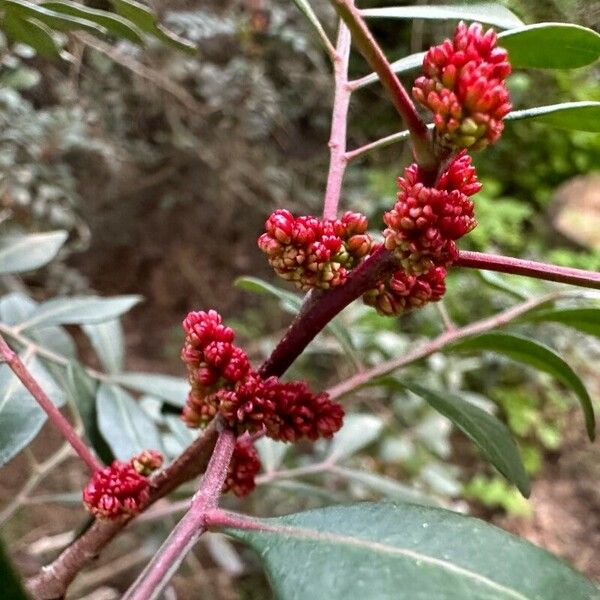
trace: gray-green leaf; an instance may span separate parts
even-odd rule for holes
[[[518,449],[509,431],[504,424],[494,416],[467,401],[453,394],[446,392],[441,393],[414,383],[404,384],[408,389],[428,402],[430,406],[450,420],[459,429],[472,440],[485,458],[489,461],[510,481],[514,483],[526,498],[529,494],[529,480]]]
[[[124,342],[122,326],[119,319],[113,319],[102,323],[94,324],[84,324],[82,328],[92,345],[105,370],[109,373],[114,374],[122,371],[124,362]]]
[[[485,351],[496,352],[545,372],[553,376],[566,386],[573,390],[577,396],[584,412],[588,435],[592,441],[595,436],[595,418],[593,406],[589,395],[580,378],[566,362],[551,349],[541,343],[513,334],[492,332],[480,335],[457,343],[450,347],[449,350]]]
[[[0,274],[9,273],[18,273],[36,269],[50,262],[55,256],[68,237],[67,232],[62,230],[46,233],[15,236],[6,236],[0,240]]]
[[[98,426],[101,433],[115,456],[121,460],[127,460],[133,455],[145,449],[162,450],[162,442],[156,426],[152,420],[133,398],[119,386],[106,384],[101,384],[98,392],[97,403]]]
[[[37,435],[47,418],[46,414],[39,406],[29,392],[7,365],[0,365],[0,466],[5,464],[30,443]],[[21,357],[29,371],[56,406],[61,406],[64,402],[64,396],[54,380],[40,362],[31,354],[21,355]]]
[[[288,600],[312,600],[326,596],[328,600],[438,600],[597,600],[600,595],[594,584],[546,551],[482,521],[442,509],[408,504],[361,503],[356,505],[330,507],[269,519],[240,518],[240,526],[226,528],[225,532],[250,545],[259,555],[266,569],[276,597]]]
[[[112,376],[112,380],[136,391],[153,395],[162,399],[177,407],[183,407],[189,392],[189,384],[185,379],[166,375],[140,372],[130,372]]]
[[[562,324],[569,327],[576,329],[584,333],[600,337],[600,308],[558,308],[554,309],[542,310],[530,313],[524,316],[525,319],[538,322],[543,321],[548,321]]]
[[[600,102],[584,101],[579,102],[571,102],[542,106],[510,112],[506,117],[507,121],[528,119],[556,127],[566,129],[594,132],[600,132]]]

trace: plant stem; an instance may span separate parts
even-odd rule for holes
[[[330,138],[329,142],[330,154],[330,163],[325,194],[323,214],[323,219],[332,219],[336,217],[342,187],[342,183],[347,163],[345,155],[346,147],[347,117],[351,93],[348,87],[348,66],[351,41],[349,29],[340,18],[334,65],[334,77],[335,87]]]
[[[406,124],[412,139],[416,161],[424,172],[434,178],[437,171],[438,163],[435,156],[427,127],[419,115],[409,95],[394,72],[379,45],[371,33],[360,13],[353,4],[352,0],[330,0],[336,10],[351,31],[353,41],[367,62],[378,75],[381,82],[398,112]]]
[[[27,582],[27,587],[32,597],[38,600],[52,600],[63,597],[69,585],[81,570],[95,558],[98,554],[134,517],[130,516],[116,520],[98,520],[80,537],[60,554],[55,560]],[[216,425],[214,420],[201,435],[173,462],[154,476],[151,482],[150,498],[144,509],[169,493],[185,482],[190,480],[203,472],[208,463],[218,436]]]
[[[345,307],[375,285],[385,273],[390,271],[396,263],[393,253],[381,248],[375,252],[355,269],[351,273],[344,285],[319,293],[312,292],[309,301],[305,303],[295,318],[284,336],[260,369],[260,374],[264,376],[282,375],[328,322]]]
[[[386,361],[372,368],[357,374],[329,389],[328,393],[333,400],[352,392],[376,378],[381,377],[437,352],[463,338],[475,335],[503,326],[524,314],[542,305],[562,297],[561,292],[554,292],[549,294],[523,302],[491,317],[474,322],[462,327],[448,330],[426,343],[402,356]]]
[[[123,600],[153,600],[161,595],[165,588],[187,554],[196,543],[206,528],[206,512],[216,508],[226,476],[235,444],[235,435],[231,430],[225,429],[219,435],[212,455],[200,486],[192,501],[188,511],[172,531],[155,556],[148,564],[123,597]]]
[[[468,251],[460,251],[456,266],[469,267],[531,277],[539,279],[595,289],[600,289],[600,273],[596,272],[558,266],[550,264],[504,256]]]
[[[47,415],[49,419],[88,467],[93,472],[104,467],[83,441],[69,422],[46,394],[20,358],[17,353],[13,351],[0,334],[0,357],[9,367],[30,393]]]

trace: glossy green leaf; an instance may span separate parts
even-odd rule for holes
[[[258,294],[265,295],[271,295],[279,299],[281,308],[287,312],[293,314],[297,314],[300,310],[302,305],[303,299],[296,294],[280,288],[254,277],[240,277],[235,280],[234,285],[238,288]],[[350,335],[345,327],[341,325],[338,319],[334,318],[327,324],[326,328],[338,341],[340,345],[356,365],[360,365],[360,360]]]
[[[396,73],[402,73],[407,72],[422,66],[423,60],[426,53],[424,52],[420,52],[402,58],[391,63],[392,70]],[[376,73],[372,73],[356,81],[356,84],[353,84],[353,89],[359,89],[376,82],[379,78]]]
[[[581,380],[568,364],[550,348],[536,341],[512,334],[504,333],[487,333],[461,341],[451,346],[449,350],[486,351],[496,352],[550,374],[567,387],[573,390],[577,396],[584,412],[588,435],[593,441],[595,434],[595,419],[593,406],[589,395]]]
[[[18,273],[36,269],[50,262],[56,255],[68,237],[67,231],[62,231],[16,236],[7,236],[0,239],[0,274],[9,273]]]
[[[361,599],[394,600],[597,600],[600,596],[594,584],[546,551],[480,520],[442,509],[408,504],[379,503],[362,503],[352,505],[330,507],[264,520],[241,517],[239,526],[224,530],[254,548],[265,566],[275,597],[290,600],[312,600],[326,596],[328,600],[357,600]]]
[[[25,44],[32,48],[39,56],[56,59],[61,56],[59,47],[55,40],[51,29],[42,23],[32,18],[24,18],[18,15],[13,12],[7,11],[4,16],[1,22],[2,29],[12,41]]]
[[[110,33],[117,37],[125,39],[140,45],[144,42],[142,32],[132,23],[119,15],[105,11],[91,8],[77,2],[69,0],[50,0],[39,3],[39,5],[55,12],[72,16],[96,23],[104,28]]]
[[[351,456],[377,439],[383,427],[383,422],[376,416],[369,414],[349,414],[345,416],[343,426],[339,432],[335,435],[330,445],[329,454],[329,458],[336,461]]]
[[[113,454],[102,436],[98,427],[98,422],[96,406],[96,397],[98,389],[98,383],[85,372],[79,363],[72,361],[67,368],[67,375],[65,389],[81,418],[87,438],[98,455],[108,465],[114,458]]]
[[[136,25],[140,30],[153,36],[165,43],[192,54],[196,53],[197,49],[195,45],[158,24],[156,16],[150,8],[135,0],[109,0],[119,15]]]
[[[162,444],[158,430],[154,422],[132,397],[119,386],[107,384],[101,384],[97,395],[97,411],[98,425],[100,432],[115,456],[121,460],[127,460],[133,455],[145,449],[162,450]]]
[[[0,539],[0,573],[2,574],[1,587],[3,600],[28,600],[28,597],[24,590],[19,576],[11,563],[10,558],[3,544]]]
[[[124,363],[124,343],[123,330],[119,319],[114,319],[96,324],[84,324],[82,328],[93,347],[105,370],[109,373],[114,374],[122,371]]]
[[[2,4],[5,10],[10,13],[15,14],[23,18],[33,18],[43,23],[54,30],[60,31],[83,30],[95,34],[99,34],[103,35],[107,32],[105,28],[88,20],[51,10],[33,2],[26,0],[2,0]]]
[[[513,285],[511,285],[507,282],[498,274],[490,271],[482,270],[476,270],[477,276],[486,284],[493,289],[500,291],[519,300],[525,300],[528,296],[521,292]]]
[[[46,415],[20,381],[4,363],[0,368],[0,466],[9,461],[34,439],[47,419]],[[21,355],[23,362],[48,396],[58,407],[64,403],[64,396],[54,380],[40,362],[32,353]]]
[[[529,480],[518,449],[509,431],[504,424],[494,416],[471,403],[453,394],[446,392],[439,392],[414,383],[407,383],[405,387],[427,401],[430,406],[447,418],[470,439],[478,448],[483,456],[501,472],[507,479],[515,484],[523,495],[527,497],[529,493]]]
[[[561,69],[576,68],[591,64],[600,58],[600,34],[588,28],[568,23],[537,23],[502,32],[499,36],[499,44],[508,51],[511,64],[514,68],[538,68]]]
[[[137,372],[124,373],[111,377],[112,381],[119,383],[131,389],[158,397],[177,407],[183,407],[187,398],[189,391],[189,384],[186,379],[171,376],[158,374]]]
[[[496,26],[500,28],[507,29],[522,26],[524,22],[512,12],[500,4],[487,2],[483,3],[448,5],[429,5],[395,6],[380,8],[373,8],[360,11],[363,17],[374,18],[420,19],[476,21]]]
[[[586,334],[593,335],[600,338],[600,308],[559,308],[555,309],[541,310],[527,314],[524,318],[533,321],[548,321],[558,323],[578,330]]]
[[[39,328],[51,325],[66,324],[81,324],[98,323],[116,318],[128,311],[135,305],[141,301],[141,296],[126,295],[107,298],[93,296],[78,296],[54,298],[39,305],[33,313],[23,322],[19,326],[22,331],[35,327]]]
[[[594,132],[600,132],[600,102],[583,101],[581,102],[573,102],[542,106],[517,111],[513,111],[507,115],[505,119],[509,121],[527,119],[564,129],[576,130]]]

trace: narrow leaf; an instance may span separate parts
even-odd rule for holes
[[[153,395],[162,399],[177,407],[183,407],[189,392],[189,384],[185,379],[166,375],[149,373],[135,372],[130,372],[112,376],[111,380],[115,382],[137,391]]]
[[[407,504],[379,503],[362,503],[330,507],[269,519],[237,517],[238,525],[226,528],[225,532],[250,545],[258,554],[266,569],[276,598],[311,600],[322,597],[325,589],[327,600],[374,599],[412,600],[418,599],[495,600],[590,600],[600,598],[595,585],[548,552],[480,520],[443,509]]]
[[[25,44],[32,48],[39,56],[56,59],[61,57],[60,49],[53,36],[52,30],[42,23],[31,18],[24,18],[16,14],[12,11],[6,11],[1,24],[3,30],[12,41]]]
[[[62,230],[47,233],[5,237],[0,240],[0,274],[9,273],[18,273],[36,269],[50,262],[56,255],[68,236],[67,232]]]
[[[51,325],[68,324],[80,324],[99,323],[116,318],[128,311],[135,305],[141,301],[141,296],[125,295],[108,298],[102,298],[95,296],[76,296],[55,298],[39,305],[26,321],[18,325],[21,330],[29,329],[33,327],[43,327]]]
[[[254,277],[240,277],[235,280],[234,285],[239,288],[244,290],[263,295],[270,295],[274,296],[280,300],[280,305],[283,310],[292,314],[296,314],[300,311],[303,300],[296,294],[280,288]],[[351,337],[346,328],[340,323],[338,319],[334,318],[327,324],[326,328],[338,341],[340,345],[356,365],[360,365],[360,359]]]
[[[73,361],[67,366],[66,391],[81,418],[87,438],[98,455],[106,464],[112,462],[114,456],[99,431],[96,406],[96,396],[98,388],[97,382],[90,377],[77,362]]]
[[[197,50],[195,45],[163,27],[162,25],[158,24],[155,14],[145,5],[135,0],[110,0],[118,14],[134,24],[142,31],[155,37],[164,43],[172,46],[191,54],[195,54]]]
[[[499,36],[499,44],[508,51],[511,64],[514,68],[536,68],[565,69],[581,67],[594,63],[600,56],[600,34],[588,28],[568,23],[538,23],[531,25],[527,25],[503,32]]]
[[[323,27],[308,1],[306,0],[293,0],[295,4],[302,13],[307,19],[316,32],[325,49],[329,52],[334,50],[333,46],[326,33]]]
[[[0,467],[9,461],[32,441],[37,435],[47,418],[45,413],[40,407],[20,381],[7,365],[0,365]],[[31,354],[20,356],[28,369],[49,397],[58,407],[64,403],[64,396],[54,380],[40,362]]]
[[[600,308],[575,308],[567,309],[560,308],[554,309],[543,310],[527,314],[523,318],[533,321],[547,321],[559,323],[578,330],[586,334],[593,335],[600,338]]]
[[[124,362],[124,342],[122,326],[119,319],[113,319],[103,323],[93,324],[85,324],[81,327],[90,341],[104,368],[109,373],[114,374],[122,371]]]
[[[574,391],[578,398],[584,413],[588,435],[592,441],[595,436],[595,419],[593,406],[589,395],[581,380],[568,364],[550,348],[536,341],[512,334],[504,333],[487,333],[456,343],[449,350],[486,351],[496,352],[552,375],[564,385]]]
[[[383,427],[382,421],[376,416],[368,414],[349,414],[344,419],[344,423],[342,428],[335,436],[330,444],[329,455],[330,459],[340,460],[351,456],[377,439]]]
[[[476,21],[496,26],[500,28],[507,29],[522,26],[524,22],[512,12],[499,4],[485,2],[460,5],[431,5],[397,6],[367,9],[360,11],[363,17],[374,18],[419,19],[454,20]]]
[[[117,385],[101,384],[98,393],[97,402],[98,424],[99,430],[114,454],[119,460],[127,460],[133,455],[145,449],[163,450],[161,440],[155,424],[134,399]]]
[[[277,470],[281,464],[286,454],[290,447],[290,445],[282,442],[275,441],[266,437],[262,437],[255,442],[255,446],[260,458],[261,463],[264,471],[268,472]]]
[[[595,132],[600,132],[600,102],[583,101],[581,102],[573,102],[542,106],[510,112],[505,118],[507,120],[516,120],[529,119],[556,127],[565,129]]]
[[[437,411],[447,418],[470,439],[478,448],[484,457],[490,462],[510,481],[514,483],[526,498],[529,494],[529,480],[517,447],[508,429],[496,417],[455,395],[447,392],[442,393],[413,383],[407,383],[406,388],[424,399]]]
[[[59,31],[84,30],[96,34],[106,34],[106,29],[99,25],[90,21],[51,10],[42,6],[26,0],[2,0],[2,3],[6,9],[24,18],[33,18],[49,26],[51,29]]]
[[[424,52],[420,52],[402,58],[391,63],[392,70],[396,73],[402,73],[407,72],[422,66],[423,60],[426,53]],[[377,73],[372,73],[356,81],[352,89],[360,89],[379,80]]]
[[[52,0],[39,3],[41,6],[55,12],[81,18],[96,23],[104,28],[110,33],[120,38],[126,39],[134,43],[142,45],[144,41],[141,32],[135,25],[119,15],[102,10],[90,8],[80,3],[69,0]]]
[[[513,286],[508,283],[499,275],[490,271],[482,270],[477,270],[476,273],[479,278],[486,284],[493,289],[500,291],[519,300],[524,300],[528,297]]]

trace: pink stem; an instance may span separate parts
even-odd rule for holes
[[[467,251],[460,251],[459,258],[455,263],[456,266],[469,267],[506,273],[531,277],[539,279],[563,283],[596,289],[600,289],[600,273],[578,269],[570,268],[528,260],[498,255]]]
[[[348,67],[351,41],[350,32],[344,22],[340,19],[334,66],[334,72],[335,88],[330,139],[329,143],[330,153],[330,163],[324,202],[323,219],[332,219],[336,217],[347,161],[345,156],[346,148],[347,117],[351,93],[348,87]]]
[[[0,334],[0,357],[16,375],[47,415],[49,419],[71,445],[74,450],[86,464],[92,472],[104,468],[88,447],[78,435],[72,426],[46,394],[28,370],[18,355],[10,347]]]
[[[234,433],[227,428],[220,433],[210,460],[200,486],[191,503],[188,511],[174,529],[159,550],[121,600],[150,600],[159,597],[187,554],[206,530],[206,514],[217,507],[220,496],[227,474],[236,439]]]
[[[359,11],[353,4],[353,0],[330,0],[336,10],[350,30],[353,42],[371,67],[378,75],[381,82],[398,112],[405,122],[410,133],[413,144],[416,161],[424,172],[429,178],[434,179],[437,174],[438,161],[435,155],[427,127],[419,115],[409,95],[394,72],[388,60],[366,24]]]

